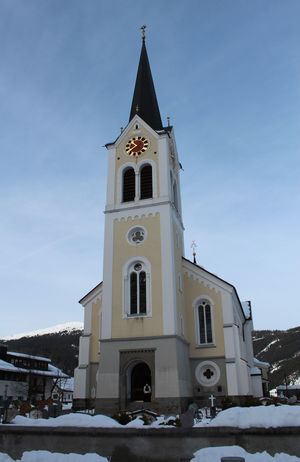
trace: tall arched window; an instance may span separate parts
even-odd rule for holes
[[[198,326],[199,344],[206,344],[213,343],[213,339],[212,318],[212,311],[211,307],[210,302],[206,300],[201,300],[197,307],[198,322]]]
[[[136,200],[135,199],[135,172],[133,168],[129,168],[124,171],[123,176],[123,187],[122,202],[127,202]]]
[[[152,174],[152,166],[147,164],[142,167],[140,171],[140,199],[144,199],[151,198],[153,197],[153,193]]]
[[[146,273],[142,263],[138,262],[133,265],[130,272],[130,300],[129,313],[132,315],[147,314],[146,291],[147,291],[146,286]]]

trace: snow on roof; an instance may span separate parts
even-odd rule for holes
[[[300,390],[300,384],[294,384],[292,385],[281,385],[277,386],[277,390],[287,390],[285,389],[292,390]]]
[[[46,357],[36,356],[22,353],[16,352],[12,352],[8,351],[7,354],[13,356],[19,357],[32,359],[36,360],[45,361],[50,363],[51,361],[52,360]]]
[[[250,318],[251,316],[251,302],[249,301],[245,301],[241,302],[242,307],[246,318]]]
[[[10,363],[3,360],[0,360],[0,370],[4,370],[13,372],[18,373],[28,373],[36,375],[41,375],[51,377],[68,378],[68,376],[59,369],[54,366],[50,364],[48,364],[48,370],[28,369],[17,367]]]
[[[20,370],[12,364],[0,359],[0,370],[6,370],[10,371],[17,372]]]
[[[250,371],[250,374],[253,375],[261,375],[261,370],[257,367],[252,367]]]
[[[72,377],[68,377],[70,378],[66,378],[58,379],[57,384],[61,390],[70,391],[74,391],[74,378]]]
[[[254,358],[254,365],[258,367],[267,368],[271,367],[269,366],[271,365],[267,362],[264,362],[259,360],[256,358]]]

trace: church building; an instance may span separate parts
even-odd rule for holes
[[[146,49],[144,35],[128,124],[115,141],[106,145],[108,152],[108,168],[105,222],[103,280],[79,301],[84,309],[84,332],[80,339],[79,362],[75,372],[74,406],[80,408],[95,405],[97,413],[112,414],[120,410],[146,408],[165,414],[184,411],[191,402],[208,405],[208,398],[212,393],[219,403],[227,396],[239,402],[247,396],[263,396],[262,370],[254,360],[251,334],[253,327],[250,301],[242,303],[233,285],[184,256],[184,229],[182,215],[180,184],[180,166],[173,127],[162,123]]]

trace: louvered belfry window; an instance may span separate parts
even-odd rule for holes
[[[151,198],[153,197],[152,174],[152,169],[151,165],[147,165],[143,166],[140,172],[140,199],[144,199]]]
[[[133,168],[126,169],[123,175],[123,191],[122,200],[123,202],[127,202],[134,201],[135,197],[135,172]]]

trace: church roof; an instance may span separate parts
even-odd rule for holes
[[[145,37],[143,37],[142,45],[139,63],[135,85],[131,108],[129,122],[131,121],[133,117],[137,114],[152,128],[157,131],[163,129],[159,108],[157,100],[148,57],[145,42]]]
[[[246,321],[247,320],[253,319],[252,318],[250,313],[249,317],[248,317],[243,308],[243,305],[240,299],[236,289],[232,284],[226,281],[215,274],[211,272],[210,272],[203,267],[191,261],[184,257],[182,257],[184,261],[189,263],[195,267],[216,278],[220,281],[226,284],[232,288],[236,296],[240,306],[241,310],[242,313]]]

